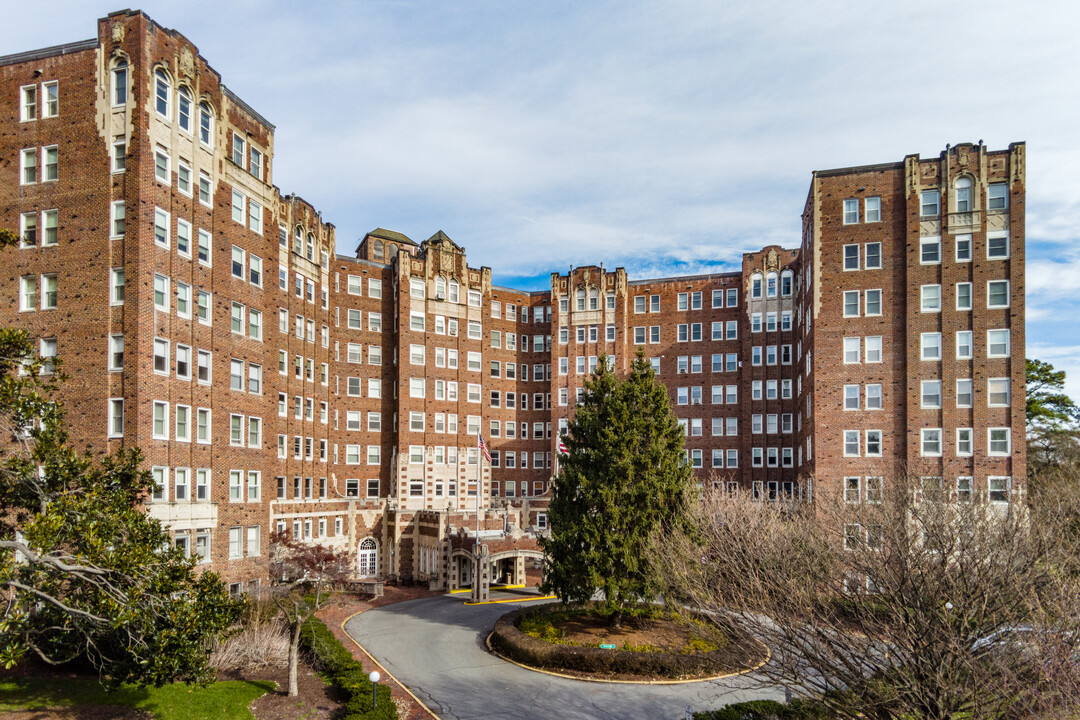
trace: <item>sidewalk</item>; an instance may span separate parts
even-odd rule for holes
[[[359,596],[344,594],[337,597],[334,602],[319,611],[316,616],[327,625],[338,639],[363,665],[366,672],[377,670],[384,676],[380,682],[390,686],[392,695],[399,709],[399,720],[437,720],[437,716],[428,711],[418,702],[397,682],[386,676],[386,672],[344,632],[342,625],[345,620],[355,614],[374,608],[402,601],[442,594],[430,591],[425,587],[401,586],[386,586],[383,597],[366,600]]]

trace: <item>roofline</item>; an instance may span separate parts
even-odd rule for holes
[[[827,177],[868,172],[874,172],[895,169],[902,169],[904,165],[902,161],[898,162],[881,163],[868,165],[846,167],[824,170],[813,171],[813,176],[818,177]]]
[[[347,261],[358,264],[384,269],[391,266],[387,263],[379,263],[365,259],[339,253],[335,253],[335,260],[342,261]]]
[[[680,281],[703,280],[725,277],[741,277],[741,271],[727,271],[729,272],[706,274],[679,276],[674,276],[636,280],[629,280],[627,285],[646,285],[652,283]]]
[[[221,87],[223,92],[228,98],[239,106],[257,120],[269,128],[271,132],[275,131],[275,125],[269,122],[266,118],[256,111],[248,104],[240,98],[222,83]]]
[[[517,293],[529,296],[531,297],[535,295],[550,294],[550,290],[524,290],[498,285],[491,285],[492,290],[498,290]]]
[[[0,56],[0,66],[4,66],[81,52],[98,49],[98,40],[95,38],[87,40],[52,46],[35,50]]]

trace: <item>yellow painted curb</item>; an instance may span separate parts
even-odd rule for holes
[[[345,624],[354,617],[365,612],[360,610],[344,619],[341,623],[341,628],[344,634],[376,665],[377,665],[384,675],[392,680],[400,687],[428,713],[436,720],[443,720],[435,713],[406,686],[395,677],[345,629]]]
[[[491,654],[505,661],[527,670],[556,677],[587,682],[613,684],[672,685],[704,682],[723,679],[738,676],[756,671],[771,660],[771,652],[767,645],[754,637],[754,641],[761,645],[766,651],[766,658],[752,667],[715,676],[683,680],[618,680],[576,676],[547,670],[523,664],[495,651],[490,641],[495,632],[491,631],[485,639],[485,644]]]
[[[467,601],[463,601],[463,604],[471,606],[491,604],[513,603],[543,600],[557,599],[557,596],[553,595],[547,596],[540,596],[524,598],[512,598],[477,602]]]
[[[495,590],[518,589],[527,587],[527,584],[517,584],[513,585],[497,585],[489,586],[489,590]],[[451,590],[446,593],[448,594],[458,594],[471,592],[471,588],[462,588],[464,589]]]

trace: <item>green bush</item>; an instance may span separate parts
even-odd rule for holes
[[[332,683],[341,690],[345,697],[344,713],[339,720],[398,720],[397,708],[392,699],[390,687],[384,683],[377,685],[377,708],[372,709],[371,682],[361,663],[353,658],[351,654],[322,622],[315,618],[310,618],[302,628],[301,643],[314,657],[317,666]]]
[[[734,704],[718,710],[693,713],[694,720],[824,720],[830,717],[821,705],[813,701],[796,699],[789,704],[766,700],[752,701]]]

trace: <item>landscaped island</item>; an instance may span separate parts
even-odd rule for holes
[[[584,677],[633,681],[702,679],[746,670],[757,666],[767,658],[767,649],[748,635],[738,636],[722,633],[705,620],[672,613],[657,606],[627,608],[619,628],[609,624],[610,615],[601,608],[590,604],[569,606],[552,604],[507,613],[497,621],[489,642],[494,651],[526,666]]]

